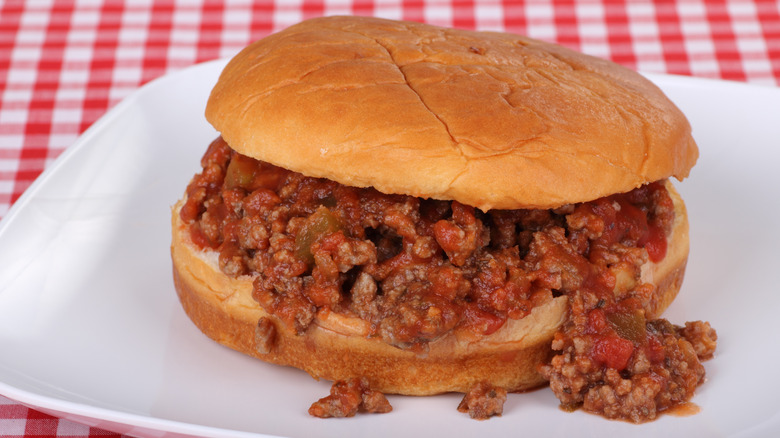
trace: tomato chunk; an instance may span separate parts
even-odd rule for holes
[[[634,346],[632,342],[617,336],[612,335],[596,339],[594,346],[590,356],[598,363],[607,367],[621,371],[625,369],[634,350]]]

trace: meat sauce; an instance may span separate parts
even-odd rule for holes
[[[384,194],[370,188],[354,188],[323,179],[311,178],[235,153],[219,137],[210,145],[201,162],[203,169],[187,187],[187,200],[180,212],[196,245],[218,251],[221,271],[230,276],[254,275],[254,298],[262,307],[300,334],[305,332],[319,310],[325,309],[367,321],[371,335],[399,348],[424,353],[428,343],[456,330],[468,330],[478,335],[492,334],[510,319],[520,319],[557,296],[567,295],[571,314],[552,342],[555,355],[550,363],[540,365],[540,370],[565,408],[579,407],[608,417],[640,422],[652,419],[659,412],[689,399],[705,374],[700,360],[712,355],[717,337],[707,323],[695,322],[679,328],[665,321],[645,318],[654,313],[658,298],[654,286],[641,282],[640,269],[648,260],[658,262],[665,258],[667,239],[674,221],[674,206],[662,180],[629,192],[550,210],[498,210],[483,212],[457,202]]]

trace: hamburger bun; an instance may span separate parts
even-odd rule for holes
[[[325,178],[351,187],[372,187],[383,193],[453,201],[480,209],[548,209],[624,193],[651,182],[687,176],[699,154],[686,119],[655,85],[629,69],[548,43],[505,33],[481,33],[365,17],[330,17],[308,20],[250,45],[227,64],[207,103],[206,116],[233,151],[310,177]],[[185,198],[172,208],[174,283],[185,312],[206,335],[223,345],[272,363],[300,368],[316,378],[337,380],[364,376],[374,391],[422,396],[451,391],[465,392],[480,381],[512,391],[530,389],[545,382],[536,368],[551,355],[550,341],[566,319],[568,304],[565,295],[553,299],[521,319],[509,319],[494,333],[482,337],[458,328],[429,343],[425,354],[398,348],[370,335],[366,321],[320,307],[312,324],[301,335],[264,310],[252,297],[254,276],[229,277],[220,271],[217,252],[196,246],[179,213]],[[684,204],[667,180],[676,215],[665,258],[658,263],[648,262],[642,267],[642,281],[656,285],[656,302],[650,304],[649,317],[656,317],[671,303],[680,288],[688,256],[688,224]],[[267,335],[269,323],[273,328],[272,349]]]
[[[672,176],[685,178],[699,155],[688,120],[651,81],[624,67],[552,44],[510,34],[467,31],[363,17],[327,17],[306,21],[251,44],[228,63],[211,94],[205,116],[237,152],[308,176],[325,178],[353,187],[373,187],[384,193],[399,193],[418,197],[453,200],[482,209],[554,208],[564,204],[594,200]]]

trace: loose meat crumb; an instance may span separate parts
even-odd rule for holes
[[[329,395],[312,404],[308,411],[310,415],[321,418],[336,418],[351,417],[359,412],[376,413],[386,413],[392,411],[392,407],[384,395],[380,392],[369,389],[367,380],[363,378],[354,378],[344,381],[336,381],[332,386]]]
[[[503,407],[507,397],[507,392],[505,389],[493,386],[486,382],[480,382],[472,387],[459,404],[458,411],[464,413],[468,413],[471,418],[479,420],[486,420],[493,416],[501,416],[503,412]]]
[[[566,409],[581,407],[586,411],[617,419],[640,423],[655,419],[660,412],[690,399],[706,374],[693,345],[680,333],[686,330],[661,319],[646,321],[640,312],[635,313],[636,317],[627,316],[623,309],[613,310],[589,309],[584,318],[577,314],[584,308],[572,305],[573,316],[553,342],[553,349],[559,352],[548,365],[540,366],[540,373],[550,381],[550,387]],[[699,322],[686,324],[691,334],[714,349],[714,331],[710,333],[708,324]],[[630,340],[624,338],[630,325],[640,323],[643,330]]]
[[[698,357],[703,360],[709,359],[713,356],[717,343],[717,332],[712,328],[708,322],[698,321],[686,322],[684,327],[678,330],[682,337],[691,343]]]

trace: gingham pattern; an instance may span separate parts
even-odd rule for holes
[[[39,174],[91,124],[117,102],[153,78],[210,59],[231,56],[249,42],[301,20],[315,16],[341,14],[370,15],[472,29],[511,31],[558,43],[644,71],[743,81],[774,86],[780,85],[780,5],[777,1],[699,0],[622,1],[600,0],[542,2],[415,0],[356,0],[251,2],[247,0],[217,1],[178,0],[113,2],[93,0],[68,1],[0,0],[0,218]],[[38,413],[0,396],[0,437],[58,436],[62,437],[105,436],[105,432]]]
[[[120,435],[69,421],[62,420],[39,412],[14,403],[8,399],[0,396],[0,437],[9,438],[53,437],[66,438],[99,437],[116,437]]]

